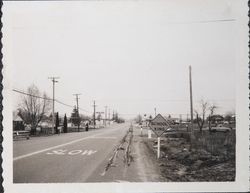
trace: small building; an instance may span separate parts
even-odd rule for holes
[[[13,115],[13,131],[18,131],[25,130],[25,127],[24,122],[20,116],[19,117],[18,113],[14,112]]]
[[[211,117],[210,115],[210,120],[212,124],[218,124],[223,122],[224,121],[224,117],[220,115],[212,115]],[[209,120],[209,117],[208,118]]]

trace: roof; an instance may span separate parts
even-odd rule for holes
[[[13,115],[13,121],[23,121],[22,118],[17,114],[19,113],[14,112]]]

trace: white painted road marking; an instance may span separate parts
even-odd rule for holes
[[[98,151],[94,151],[90,150],[89,151],[85,150],[82,154],[83,155],[88,154],[86,155],[90,155],[96,153]]]
[[[65,146],[73,144],[87,139],[92,138],[101,134],[97,134],[95,135],[94,135],[87,137],[71,141],[72,142],[65,143],[60,145],[54,146],[44,149],[34,152],[20,156],[13,158],[13,161],[15,161],[28,157],[41,153],[52,150],[53,149],[59,148]]]
[[[79,155],[77,154],[84,155],[91,155],[97,152],[98,151],[92,150],[72,150],[70,151],[66,150],[61,149],[57,150],[53,150],[52,152],[48,152],[45,154],[50,155]]]
[[[65,152],[68,150],[54,150],[51,152],[46,153],[49,155],[55,154],[60,155],[65,155]]]
[[[74,155],[78,154],[82,152],[82,150],[73,150],[69,152],[68,155]]]

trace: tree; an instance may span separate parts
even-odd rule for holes
[[[196,110],[195,109],[197,123],[200,130],[201,132],[202,130],[202,129],[204,125],[205,121],[206,113],[208,109],[208,104],[209,106],[208,102],[207,102],[203,100],[201,100],[200,103],[201,113],[200,113]]]
[[[119,117],[117,111],[115,114],[115,122],[119,123],[117,122],[119,122]]]
[[[98,121],[102,120],[101,119],[101,113],[98,113],[97,118]]]
[[[142,116],[140,114],[136,116],[138,117],[135,118],[135,122],[137,123],[141,123],[142,121]]]
[[[67,133],[68,131],[67,121],[67,117],[65,113],[63,125],[63,129],[64,133]]]
[[[71,114],[71,119],[70,119],[73,124],[78,126],[79,124],[80,126],[80,122],[81,122],[77,108],[74,108],[72,113]]]
[[[197,120],[197,115],[196,117],[193,121],[193,123],[198,124],[198,122],[201,122],[202,120],[199,116]]]
[[[209,130],[210,132],[212,128],[211,125],[211,118],[214,114],[215,110],[219,107],[214,104],[212,104],[209,108],[210,113],[209,116],[208,123],[209,121]]]
[[[211,117],[213,115],[216,109],[218,109],[218,106],[214,104],[213,104],[211,105],[210,105],[209,109]]]
[[[80,114],[79,117],[80,115],[80,120],[83,121],[87,121],[91,119],[92,118],[86,115]]]
[[[59,114],[57,111],[56,115],[55,128],[56,134],[59,134],[59,128],[58,130],[59,124]]]
[[[47,96],[45,92],[41,98],[41,94],[39,90],[35,85],[31,85],[27,90],[27,95],[23,96],[19,105],[18,112],[18,114],[22,119],[25,123],[31,125],[31,134],[36,134],[36,130],[39,123],[46,118],[46,116],[49,112],[51,108],[51,101]]]

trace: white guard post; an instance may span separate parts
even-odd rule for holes
[[[156,138],[158,139],[157,148],[157,159],[161,158],[160,157],[160,137]]]
[[[141,127],[141,137],[142,135],[142,125]]]
[[[151,139],[151,130],[152,129],[148,128],[148,138]]]

